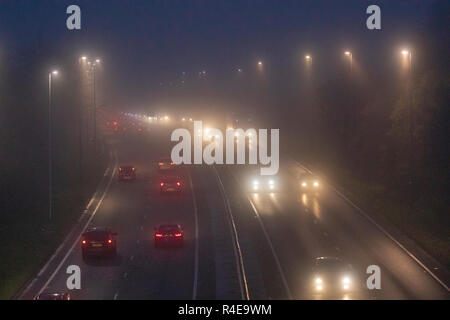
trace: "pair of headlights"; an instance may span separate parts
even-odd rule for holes
[[[318,181],[314,181],[312,184],[312,186],[317,188],[318,186],[319,188],[319,183]],[[302,187],[307,187],[308,185],[308,183],[306,182],[302,182]]]
[[[341,283],[344,290],[346,290],[350,288],[351,281],[350,277],[346,276],[341,279]],[[321,291],[323,290],[323,280],[319,277],[315,279],[316,290]]]

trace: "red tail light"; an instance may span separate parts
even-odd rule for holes
[[[181,186],[181,183],[179,182],[175,183],[178,185],[176,186]]]
[[[172,163],[171,161],[170,165],[174,165],[173,161]]]
[[[119,172],[123,171],[122,170],[122,168],[119,168]]]
[[[164,236],[160,233],[157,233],[156,232],[155,237],[161,237]]]
[[[162,181],[160,184],[161,187],[165,185],[164,184]]]
[[[161,166],[165,163],[162,162],[159,162],[158,165]]]
[[[86,244],[86,240],[82,240],[82,244]]]
[[[135,171],[135,168],[133,166],[132,171]]]
[[[112,240],[110,239],[108,239],[108,244],[111,244],[112,242]]]
[[[177,233],[176,232],[175,237],[180,237],[183,235],[181,233]]]

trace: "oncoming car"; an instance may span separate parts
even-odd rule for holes
[[[84,260],[89,256],[115,256],[117,252],[116,232],[112,232],[110,228],[106,227],[94,227],[82,234],[81,244],[82,252],[82,256]]]
[[[306,192],[315,192],[320,190],[321,189],[321,185],[319,179],[310,174],[306,173],[301,173],[303,174],[300,174],[298,180],[299,178],[300,187],[301,191]]]
[[[276,178],[273,176],[263,176],[259,175],[251,178],[249,184],[249,191],[254,193],[265,192],[277,192],[279,188]]]
[[[355,286],[353,274],[351,266],[345,263],[339,257],[317,257],[314,262],[312,282],[313,291],[317,293],[324,293],[328,294],[349,292],[355,289]]]
[[[169,224],[165,225],[160,225],[155,229],[154,242],[155,248],[165,245],[171,246],[172,245],[180,247],[183,245],[184,240],[184,236],[183,231],[180,225],[174,224],[172,225]]]

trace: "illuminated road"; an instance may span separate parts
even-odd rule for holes
[[[111,149],[117,154],[117,161],[114,166],[114,170],[117,174],[117,164],[130,164],[136,167],[137,180],[120,182],[116,174],[112,177],[106,173],[104,183],[91,208],[99,206],[88,226],[108,226],[118,233],[118,253],[116,259],[96,258],[83,261],[80,247],[79,232],[68,240],[50,263],[22,294],[20,299],[29,299],[43,291],[67,292],[66,282],[68,275],[65,269],[71,265],[81,266],[81,290],[71,290],[72,299],[235,299],[241,298],[232,248],[231,239],[227,225],[218,221],[224,211],[222,199],[218,190],[215,176],[201,168],[179,169],[177,174],[182,178],[184,189],[181,195],[161,195],[159,191],[159,173],[156,166],[158,158],[170,155],[169,131],[160,128],[147,132],[112,135],[107,139]],[[184,228],[185,244],[183,248],[155,248],[153,243],[154,227],[167,223],[179,224]],[[190,175],[195,189],[191,190]],[[106,189],[105,196],[101,200],[101,195]],[[112,181],[108,189],[108,180]]]
[[[312,299],[449,299],[449,292],[434,279],[415,261],[395,243],[384,234],[372,223],[328,186],[322,185],[322,191],[310,194],[301,192],[299,183],[295,179],[297,173],[304,170],[293,161],[283,161],[279,179],[282,189],[276,193],[247,193],[252,205],[244,210],[237,209],[239,205],[243,206],[247,200],[246,196],[236,197],[235,202],[240,204],[236,206],[235,215],[238,222],[238,233],[253,243],[253,248],[259,251],[260,270],[263,274],[265,286],[268,290],[268,295],[275,298]],[[338,256],[351,264],[355,272],[354,281],[357,290],[346,293],[318,293],[313,290],[311,272],[313,259],[320,256]],[[366,268],[370,265],[378,265],[381,270],[381,290],[368,290],[366,286]],[[246,168],[222,170],[224,175],[232,176],[227,183],[229,188],[250,185],[244,180]]]
[[[318,193],[308,194],[301,192],[296,177],[303,169],[293,161],[283,160],[279,180],[281,188],[279,192],[254,194],[245,189],[248,166],[221,167],[195,166],[178,168],[178,173],[182,178],[184,190],[180,196],[159,195],[159,173],[156,167],[157,159],[170,154],[170,128],[153,128],[148,131],[108,135],[107,140],[113,156],[111,164],[88,211],[68,239],[19,298],[29,299],[44,290],[60,292],[66,291],[66,268],[71,265],[81,266],[81,290],[71,290],[72,299],[243,299],[247,286],[250,299],[449,299],[449,293],[403,250],[333,190],[324,184]],[[352,265],[354,270],[353,283],[355,290],[345,293],[315,292],[312,287],[311,271],[313,259],[319,256],[339,256]],[[118,233],[118,256],[114,259],[91,259],[83,262],[78,236],[88,221],[90,226],[108,226]],[[153,227],[163,223],[181,224],[185,232],[185,246],[180,249],[155,249],[153,243]],[[368,290],[365,285],[367,277],[365,270],[370,265],[378,265],[381,269],[381,290]],[[137,181],[119,182],[116,173],[119,164],[129,164],[136,167]],[[236,236],[231,227],[230,212],[237,231],[238,250],[232,239]]]

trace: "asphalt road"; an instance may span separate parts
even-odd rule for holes
[[[260,265],[266,265],[261,269],[266,288],[271,288],[273,294],[267,293],[273,298],[312,299],[449,299],[449,292],[431,276],[407,253],[348,202],[338,195],[332,187],[322,184],[320,191],[312,193],[302,192],[299,181],[295,177],[305,169],[293,161],[283,161],[278,179],[280,191],[272,193],[250,193],[235,201],[251,202],[250,208],[243,210],[235,209],[236,219],[241,222],[239,226],[240,233],[248,233],[250,223],[259,226],[253,228],[253,235],[248,235],[255,242],[265,242],[266,246],[259,246]],[[316,292],[312,287],[312,264],[314,259],[321,256],[337,256],[353,266],[355,290],[348,292]],[[234,168],[230,170],[223,170],[225,176],[230,175],[228,186],[237,188],[249,185],[247,168]],[[369,265],[378,265],[381,271],[381,290],[368,290],[366,283],[368,276],[366,270]],[[253,221],[248,219],[249,210],[254,217]]]
[[[246,285],[251,299],[449,299],[449,293],[404,251],[347,202],[325,185],[318,193],[308,194],[302,193],[294,176],[303,169],[291,160],[283,162],[279,178],[280,191],[272,194],[264,193],[256,194],[246,191],[248,166],[220,167],[196,166],[182,167],[176,171],[182,178],[184,189],[181,195],[159,195],[159,173],[155,165],[159,157],[170,155],[170,130],[156,128],[146,132],[109,135],[107,141],[116,158],[109,174],[117,171],[117,164],[130,164],[136,167],[137,181],[120,182],[116,174],[109,177],[110,183],[99,184],[105,197],[95,197],[95,209],[89,221],[89,226],[108,226],[118,233],[118,256],[113,259],[91,259],[83,262],[77,231],[55,255],[53,260],[23,292],[19,298],[28,299],[45,290],[59,292],[66,291],[66,268],[70,265],[81,266],[81,290],[71,290],[72,299],[242,299]],[[355,271],[353,280],[356,288],[353,292],[332,294],[314,292],[311,288],[311,270],[313,259],[319,256],[338,256],[349,262]],[[155,249],[153,243],[154,227],[163,223],[177,223],[183,227],[185,234],[185,246],[178,249]],[[378,265],[381,269],[381,290],[368,290],[364,284],[368,276],[365,271],[369,265]],[[230,216],[238,233],[233,233]],[[233,241],[234,236],[237,240],[240,252]]]

